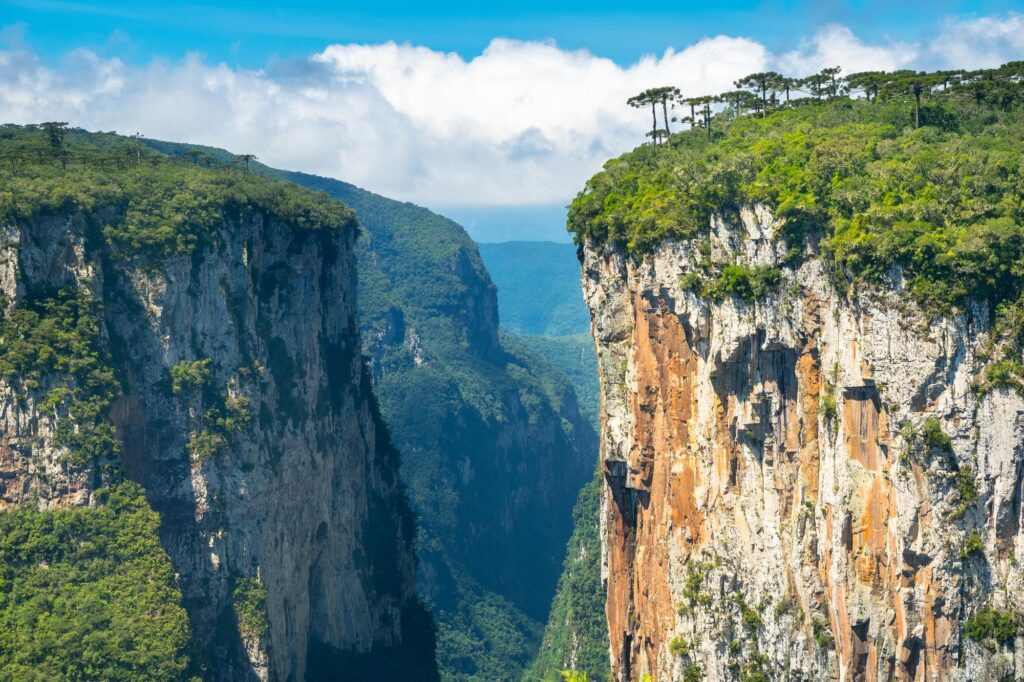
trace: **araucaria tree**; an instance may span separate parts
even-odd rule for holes
[[[659,139],[666,139],[670,133],[669,124],[668,105],[679,100],[680,92],[678,88],[671,86],[664,86],[646,90],[628,99],[626,104],[635,108],[643,108],[650,105],[652,113],[652,129],[648,136],[652,138],[652,142],[656,144]],[[657,117],[657,108],[660,103],[663,112],[664,126],[664,134],[659,133]]]
[[[680,91],[677,87],[669,86],[662,86],[664,87],[655,88],[650,91],[652,99],[656,102],[661,104],[663,115],[663,119],[666,136],[670,135],[669,125],[668,106],[670,102],[674,103],[680,96]]]
[[[753,90],[755,94],[759,94],[762,104],[762,116],[767,115],[769,101],[768,92],[770,89],[774,91],[780,85],[783,78],[781,74],[774,72],[758,72],[737,80],[734,84],[737,89]]]
[[[250,168],[250,162],[258,159],[257,155],[251,154],[244,154],[236,156],[236,158],[244,163],[246,172],[249,172]]]
[[[652,90],[648,89],[628,99],[627,104],[634,108],[640,109],[650,105],[652,114],[652,130],[650,134],[652,142],[656,143],[656,134],[658,129],[657,124],[656,102],[650,94]]]
[[[714,141],[713,104],[726,104],[724,114],[731,118],[739,117],[750,111],[759,118],[766,118],[776,110],[817,104],[842,98],[863,99],[870,103],[901,102],[912,106],[912,125],[916,128],[927,125],[930,116],[942,116],[943,102],[967,100],[979,107],[988,106],[1008,112],[1024,101],[1024,60],[1007,63],[995,69],[919,72],[911,70],[856,72],[844,77],[839,67],[829,67],[799,79],[772,72],[757,72],[735,81],[736,90],[712,96],[681,98],[678,88],[665,87],[648,89],[628,101],[634,107],[652,106],[652,129],[648,136],[655,143],[668,138],[668,103],[689,107],[689,116],[682,119],[693,127],[704,127],[709,141]],[[658,128],[657,111],[660,103],[665,120],[664,130]],[[924,106],[929,100],[935,103],[931,108]]]

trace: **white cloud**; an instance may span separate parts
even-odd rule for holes
[[[936,50],[906,43],[865,44],[843,26],[828,26],[792,52],[772,55],[762,44],[742,37],[708,37],[682,50],[646,57],[626,67],[585,51],[562,50],[553,43],[496,39],[475,59],[405,44],[333,45],[308,58],[274,64],[263,70],[236,69],[191,55],[178,62],[155,61],[139,68],[83,50],[69,51],[57,66],[48,66],[17,41],[0,54],[0,120],[21,123],[60,119],[81,127],[221,146],[239,153],[255,153],[267,164],[340,178],[392,197],[434,205],[520,205],[567,201],[605,160],[640,143],[650,121],[648,113],[625,107],[625,98],[646,86],[676,84],[689,96],[723,91],[740,76],[769,67],[799,74],[840,63],[846,72],[871,68],[898,69]],[[1020,49],[1020,16],[945,25],[960,41],[950,41],[949,59],[990,63],[994,56]]]
[[[928,46],[935,62],[945,67],[971,69],[994,67],[1010,61],[1024,59],[1024,14],[1010,13],[1002,17],[985,17],[969,19],[951,19],[944,22],[941,32]]]
[[[781,72],[802,75],[813,73],[825,68],[840,65],[845,73],[873,70],[896,70],[911,63],[919,56],[920,48],[916,44],[892,41],[881,45],[869,45],[858,39],[848,27],[833,24],[824,27],[798,50],[782,54],[777,61],[778,68]]]

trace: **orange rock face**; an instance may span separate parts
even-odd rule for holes
[[[584,249],[584,284],[601,362],[605,486],[604,569],[613,671],[617,682],[678,680],[698,668],[705,680],[995,680],[1018,675],[1012,642],[977,642],[964,636],[964,621],[983,608],[1016,609],[1015,596],[992,585],[1021,585],[1020,570],[1002,555],[1018,557],[1020,504],[998,521],[981,501],[988,494],[1002,510],[1021,487],[1021,429],[1007,433],[988,413],[1024,412],[1024,400],[1009,394],[980,399],[969,391],[969,377],[977,369],[965,320],[946,321],[926,335],[883,302],[858,306],[839,297],[814,263],[783,272],[785,292],[760,301],[706,301],[680,288],[679,279],[694,260],[683,246],[665,249],[642,262],[628,260],[612,248]],[[949,452],[927,444],[919,434],[927,420],[937,420],[952,442]],[[970,533],[980,533],[985,547],[968,555],[960,550]],[[973,476],[978,493],[974,498],[961,482]]]

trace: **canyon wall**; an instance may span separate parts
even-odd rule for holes
[[[142,198],[83,200],[93,188],[76,186],[78,199],[3,220],[0,259],[5,351],[0,394],[2,506],[46,509],[100,504],[104,487],[125,477],[139,483],[160,519],[160,540],[173,566],[192,630],[192,671],[209,680],[268,680],[336,679],[342,673],[368,679],[435,679],[432,625],[415,596],[414,521],[399,483],[399,458],[380,419],[361,357],[356,317],[355,218],[346,208],[329,207],[337,220],[319,221],[316,206],[303,204],[313,193],[271,188],[267,195],[301,192],[286,210],[243,193],[258,183],[252,178],[225,203],[212,202],[202,183],[231,183],[232,174],[190,170],[190,177],[165,198],[157,180],[149,190],[152,213],[174,206],[180,216],[206,200],[194,222],[186,220],[169,248],[155,248],[141,228],[125,238]]]
[[[1024,399],[1010,388],[981,390],[978,378],[989,358],[988,311],[979,305],[951,317],[928,317],[911,303],[895,270],[887,287],[839,292],[811,242],[796,266],[776,236],[781,223],[763,206],[749,206],[731,217],[715,216],[708,238],[665,242],[644,256],[627,256],[621,247],[584,240],[580,248],[584,289],[598,350],[602,393],[602,573],[607,591],[612,663],[615,680],[770,680],[999,680],[1024,678],[1024,658],[1014,615],[1021,590],[1021,464],[1024,459]],[[706,260],[778,269],[779,284],[763,297],[707,296],[691,284]]]

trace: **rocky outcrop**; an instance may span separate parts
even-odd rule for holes
[[[812,244],[794,265],[775,236],[781,222],[761,206],[729,218],[715,217],[708,237],[688,242],[666,242],[644,258],[628,257],[617,246],[582,244],[583,285],[598,349],[602,390],[603,566],[615,680],[673,680],[702,671],[706,680],[998,680],[1024,677],[1024,641],[998,623],[1012,622],[1022,586],[1021,495],[1024,454],[1024,398],[1009,389],[978,391],[976,380],[988,360],[988,311],[979,305],[952,317],[930,318],[910,303],[895,271],[888,288],[839,293]],[[707,261],[778,267],[782,284],[771,294],[748,302],[735,295],[713,299],[695,292],[692,276]]]
[[[71,208],[4,223],[0,273],[5,315],[74,293],[95,315],[85,338],[108,368],[118,389],[103,412],[115,426],[105,456],[77,461],[68,437],[56,438],[62,424],[76,419],[77,402],[61,401],[47,375],[27,386],[23,379],[0,382],[0,479],[3,505],[31,503],[43,507],[90,504],[98,487],[123,475],[142,483],[151,506],[161,515],[161,539],[177,573],[194,634],[196,672],[211,680],[335,678],[339,670],[355,671],[369,679],[434,679],[432,628],[414,595],[413,521],[398,481],[398,457],[380,420],[361,360],[355,306],[354,224],[318,229],[297,226],[258,206],[234,207],[201,236],[190,253],[154,258],[110,249],[98,226],[123,220],[123,205],[86,209]],[[86,425],[75,423],[73,433],[84,433]]]

